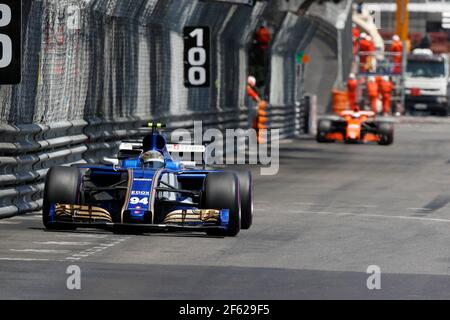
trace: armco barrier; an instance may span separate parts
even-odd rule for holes
[[[0,218],[8,217],[17,214],[38,210],[42,205],[42,194],[46,175],[49,168],[59,165],[84,162],[83,155],[87,150],[86,144],[87,136],[83,133],[86,123],[81,121],[56,123],[48,126],[40,125],[28,125],[18,126],[4,125],[0,126]]]

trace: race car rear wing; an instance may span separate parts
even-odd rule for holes
[[[167,147],[168,152],[173,153],[185,152],[188,153],[205,153],[206,151],[206,146],[201,145],[197,145],[177,144],[168,144]]]
[[[200,154],[198,153],[202,153],[202,164],[205,166],[207,163],[206,155],[207,147],[204,145],[177,144],[176,144],[167,144],[166,147],[167,150],[171,155],[175,153]],[[140,155],[143,151],[143,146],[142,142],[131,140],[127,141],[123,141],[119,147],[118,159],[123,160],[132,157],[136,157]],[[196,162],[194,161],[179,161],[187,167],[196,167]]]
[[[121,143],[119,147],[119,151],[117,157],[120,160],[124,160],[130,158],[137,157],[142,154],[143,150],[143,147],[142,142],[130,141],[125,141]]]
[[[206,146],[202,145],[175,144],[167,144],[166,146],[168,153],[179,153],[183,152],[190,153],[206,153]],[[141,142],[131,141],[123,141],[119,147],[119,151],[131,151],[142,152],[143,148],[143,144]]]
[[[199,154],[202,154],[202,164],[204,168],[206,168],[207,162],[206,154],[207,149],[206,146],[202,145],[198,145],[178,144],[168,144],[166,147],[169,153],[172,155],[176,153]],[[182,161],[180,162],[186,166],[187,167],[195,168],[197,165],[196,161]]]

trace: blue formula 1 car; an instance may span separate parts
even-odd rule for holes
[[[54,167],[48,172],[44,194],[43,221],[45,228],[53,230],[71,230],[81,227],[109,229],[120,232],[126,230],[157,231],[197,231],[219,236],[235,236],[243,229],[250,229],[253,217],[253,184],[250,172],[235,172],[201,169],[190,164],[190,168],[183,162],[174,160],[170,152],[205,152],[205,146],[177,145],[168,145],[166,139],[159,131],[160,125],[152,125],[152,131],[141,141],[122,142],[117,159],[108,163],[96,165],[80,165],[69,167]]]

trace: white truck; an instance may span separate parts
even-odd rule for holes
[[[449,60],[447,55],[442,54],[436,55],[429,49],[416,49],[408,57],[405,81],[405,105],[406,111],[412,114],[419,114],[427,113],[433,115],[439,115],[444,116],[448,115],[450,101],[449,78]]]

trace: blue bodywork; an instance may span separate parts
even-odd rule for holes
[[[189,219],[185,221],[168,223],[163,220],[168,213],[180,212],[181,218],[185,214],[200,214],[200,195],[203,190],[203,182],[207,175],[218,170],[194,169],[185,169],[183,163],[174,161],[167,148],[167,142],[164,136],[154,130],[151,135],[146,136],[142,144],[142,150],[138,150],[135,154],[119,159],[119,165],[80,165],[76,166],[84,173],[89,176],[88,182],[83,183],[84,192],[95,199],[95,204],[89,203],[90,206],[95,206],[96,210],[104,210],[111,215],[111,221],[99,221],[95,219],[89,219],[73,222],[79,226],[123,225],[144,226],[151,228],[174,229],[208,229],[213,228],[226,229],[229,222],[229,212],[228,208],[215,209],[218,213],[217,220],[205,222],[201,220]],[[165,163],[162,168],[156,169],[143,167],[140,158],[140,153],[149,151],[157,151],[164,156]],[[164,199],[161,204],[157,198],[158,193],[168,193],[170,199]],[[163,176],[173,180],[176,186],[172,186],[167,183],[160,184]],[[56,223],[55,204],[51,204],[50,217]],[[103,182],[107,186],[102,186]]]

